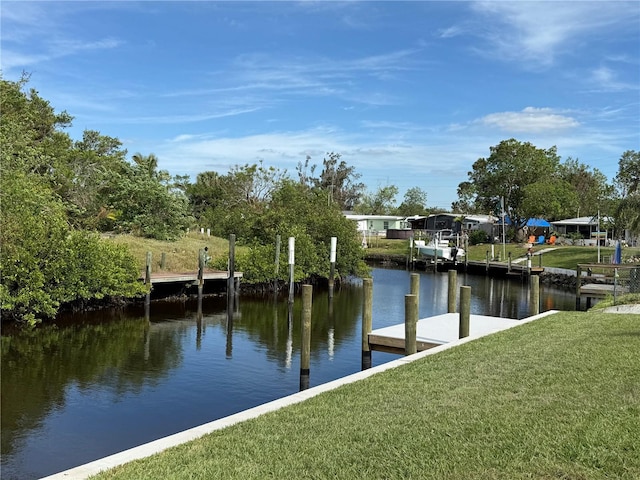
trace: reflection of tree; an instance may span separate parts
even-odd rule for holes
[[[329,311],[328,293],[314,289],[311,328],[311,356],[327,348],[327,340],[329,336],[329,330],[333,329],[333,341],[336,349],[344,339],[352,337],[355,329],[359,328],[361,318],[362,292],[361,288],[347,286],[343,286],[341,290],[336,291],[333,301],[332,312]],[[286,361],[286,346],[288,335],[288,306],[286,298],[276,304],[271,300],[244,300],[240,302],[241,317],[239,321],[234,322],[234,332],[245,331],[255,342],[265,346],[268,358],[275,360],[284,368]],[[301,333],[300,324],[302,306],[300,298],[296,298],[294,305],[293,316],[294,325],[292,331],[294,347],[299,349]]]
[[[50,411],[64,407],[65,393],[70,386],[75,386],[80,390],[92,388],[97,382],[110,387],[116,397],[128,392],[138,392],[144,385],[155,384],[181,362],[181,335],[178,330],[157,328],[140,318],[127,317],[121,312],[111,312],[116,317],[103,322],[90,324],[84,323],[61,327],[48,325],[32,331],[22,331],[12,335],[2,337],[1,350],[1,451],[3,456],[12,452],[16,437],[25,438],[24,432],[37,427]]]

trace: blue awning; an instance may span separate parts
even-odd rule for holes
[[[539,218],[531,218],[527,221],[526,226],[530,228],[544,228],[552,226],[549,222],[543,219]],[[510,218],[507,216],[505,216],[505,222],[508,226],[512,224]]]

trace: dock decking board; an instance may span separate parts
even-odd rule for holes
[[[458,340],[459,318],[459,313],[448,313],[418,320],[416,342],[418,351],[429,349],[443,344]],[[405,348],[404,323],[374,330],[367,336],[371,350],[384,351],[394,353],[403,353]],[[509,319],[480,315],[470,315],[469,336],[482,335],[495,332],[509,328],[519,323],[519,320]]]
[[[193,282],[198,282],[198,272],[153,272],[151,275],[151,284],[160,283],[170,283]],[[205,271],[203,274],[203,280],[226,280],[229,275],[227,271]],[[234,278],[242,278],[242,272],[234,272]],[[139,278],[144,281],[144,274]]]

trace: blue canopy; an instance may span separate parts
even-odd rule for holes
[[[531,218],[527,220],[526,226],[530,228],[544,228],[552,226],[549,222],[543,219],[539,218]],[[512,224],[510,219],[509,216],[505,216],[505,222],[508,226]]]

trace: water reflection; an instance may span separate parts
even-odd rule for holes
[[[297,298],[293,305],[271,299],[243,299],[227,309],[226,298],[206,298],[199,301],[153,303],[149,306],[70,316],[36,330],[14,333],[3,330],[1,368],[1,446],[3,479],[36,478],[81,464],[254,406],[296,392],[300,387],[301,305]],[[314,292],[311,329],[310,387],[361,370],[361,312],[363,297],[361,282],[336,290],[330,302],[327,292]],[[528,287],[526,283],[458,274],[458,286],[472,286],[472,313],[523,319],[528,313]],[[404,319],[404,296],[409,290],[411,271],[377,269],[373,270],[373,329],[399,323]],[[420,273],[420,317],[447,312],[448,274]],[[541,288],[543,309],[574,309],[573,294]],[[375,351],[372,356],[373,366],[398,357]]]

